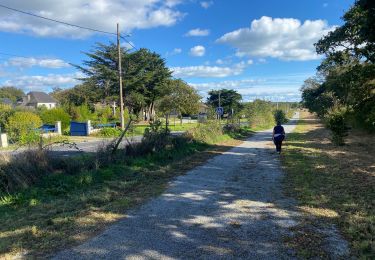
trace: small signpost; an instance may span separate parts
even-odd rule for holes
[[[217,107],[216,110],[216,114],[220,115],[219,116],[223,115],[224,109],[223,111],[223,107]]]

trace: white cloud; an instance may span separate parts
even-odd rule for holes
[[[212,1],[203,1],[201,2],[200,3],[200,4],[203,8],[207,9],[215,3]]]
[[[216,63],[220,65],[224,64],[224,61],[222,59],[218,59],[217,58]]]
[[[76,78],[81,78],[84,76],[80,73],[72,73],[70,74],[53,74],[43,75],[21,76],[10,79],[5,81],[3,85],[8,85],[17,87],[22,89],[26,91],[36,90],[45,91],[50,91],[52,87],[70,87],[81,82]]]
[[[210,32],[208,29],[204,29],[196,28],[197,29],[193,29],[189,31],[184,35],[186,36],[207,36],[211,33]]]
[[[187,78],[191,78],[195,77],[200,78],[209,78],[211,77],[216,78],[220,78],[239,75],[243,72],[247,65],[243,62],[242,62],[230,67],[208,66],[197,66],[179,67],[175,67],[171,68],[175,77]]]
[[[89,1],[83,0],[66,0],[62,1],[58,0],[40,1],[4,0],[1,4],[39,15],[69,23],[111,32],[116,32],[116,23],[120,22],[120,27],[123,32],[128,32],[134,29],[140,29],[174,25],[174,24],[185,15],[177,10],[176,7],[181,1],[177,0],[170,0],[166,1],[158,0],[93,0]],[[0,31],[24,33],[40,36],[66,37],[81,38],[91,35],[94,32],[63,25],[4,9],[0,9]]]
[[[276,101],[300,101],[301,97],[299,89],[305,79],[313,74],[307,73],[280,75],[256,78],[248,78],[237,80],[230,80],[216,81],[197,83],[188,83],[192,86],[203,96],[207,96],[207,92],[210,90],[216,90],[224,88],[236,90],[243,96],[243,100],[247,101],[251,101],[255,99],[262,99]]]
[[[199,45],[192,47],[190,50],[190,55],[198,57],[204,56],[205,54],[205,47],[200,45]]]
[[[249,59],[247,62],[248,65],[252,65],[254,63],[252,59]]]
[[[278,58],[284,60],[310,60],[319,58],[315,51],[313,44],[335,27],[329,27],[325,21],[321,20],[307,20],[302,24],[298,19],[286,18],[273,18],[264,16],[257,20],[252,20],[250,28],[242,28],[226,34],[217,40],[217,42],[231,45],[237,49],[236,55],[240,57],[248,56],[269,57]]]
[[[166,56],[171,56],[176,55],[182,53],[182,49],[180,48],[174,48],[173,50],[166,53]]]
[[[45,68],[57,69],[60,68],[69,67],[70,65],[64,61],[60,59],[44,59],[29,57],[30,58],[22,57],[16,57],[8,60],[7,63],[8,66],[23,67],[21,68],[37,66]]]

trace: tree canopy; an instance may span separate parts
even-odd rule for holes
[[[302,102],[310,111],[315,112],[321,117],[328,116],[333,109],[344,111],[349,123],[362,126],[371,131],[375,131],[375,28],[375,2],[368,0],[357,0],[351,8],[343,16],[344,24],[326,35],[316,43],[316,50],[318,54],[324,54],[325,58],[317,69],[318,71],[318,77],[314,79],[310,79],[306,80],[302,89]]]
[[[236,112],[240,111],[241,109],[241,104],[242,96],[237,91],[228,89],[223,89],[219,90],[212,90],[208,92],[207,104],[213,107],[219,107],[219,93],[220,95],[220,104],[222,108],[223,106],[224,112],[225,113],[231,113],[232,109]]]
[[[0,98],[8,98],[14,102],[21,99],[25,96],[25,94],[22,90],[15,87],[9,86],[5,86],[0,88]]]

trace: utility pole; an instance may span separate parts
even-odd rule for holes
[[[219,107],[221,107],[221,92],[219,89]],[[218,117],[219,115],[219,124],[221,127],[221,114],[219,113]]]
[[[121,59],[121,55],[120,38],[119,23],[117,23],[117,40],[118,58],[118,67],[119,79],[120,97],[120,115],[121,129],[123,130],[125,129],[124,114],[123,92],[122,82],[122,78]]]

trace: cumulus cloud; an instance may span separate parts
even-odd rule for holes
[[[315,51],[313,44],[335,27],[329,26],[326,21],[320,20],[307,20],[302,23],[298,19],[286,18],[273,18],[264,16],[257,20],[253,20],[249,28],[242,28],[225,34],[217,40],[217,42],[233,46],[237,51],[236,55],[240,57],[248,56],[269,57],[278,58],[284,60],[311,60],[320,58]]]
[[[176,55],[182,53],[182,49],[180,48],[175,48],[171,51],[168,51],[166,54],[166,56],[171,56]]]
[[[197,66],[179,67],[175,67],[171,68],[175,77],[187,78],[191,78],[195,77],[200,78],[209,78],[211,77],[216,78],[220,78],[239,75],[243,72],[247,65],[243,62],[242,62],[230,67],[208,66]]]
[[[205,54],[205,47],[201,45],[199,45],[192,47],[190,50],[190,55],[198,57],[204,56]]]
[[[208,8],[213,5],[214,2],[212,1],[202,1],[201,3],[200,1],[200,5],[205,9],[209,9]]]
[[[122,31],[128,32],[134,29],[140,29],[174,25],[174,24],[185,15],[177,10],[176,7],[181,1],[177,0],[170,0],[166,1],[158,0],[96,0],[89,1],[83,0],[66,0],[62,1],[58,0],[40,1],[4,0],[2,4],[8,6],[49,18],[83,26],[111,32],[115,32],[116,28],[116,23],[119,22]],[[82,38],[91,35],[93,32],[63,25],[4,9],[0,9],[0,31],[24,33],[40,36],[70,37],[77,38]]]
[[[64,61],[60,59],[42,59],[30,57],[26,58],[27,57],[16,57],[8,60],[7,63],[8,66],[23,67],[21,68],[37,66],[45,68],[56,69],[60,68],[69,67],[70,65]]]
[[[208,29],[204,29],[196,28],[197,29],[193,29],[189,31],[184,35],[186,36],[207,36],[211,33],[210,32]]]
[[[79,83],[78,78],[82,78],[84,76],[80,73],[71,73],[69,74],[55,74],[41,75],[21,76],[15,77],[6,81],[5,81],[3,85],[8,85],[17,87],[22,89],[26,91],[36,90],[43,91],[50,91],[54,87],[70,87],[74,85]]]

